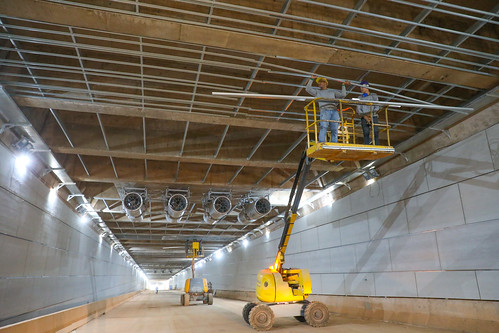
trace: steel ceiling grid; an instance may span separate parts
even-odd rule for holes
[[[281,18],[311,26],[318,25],[335,28],[342,28],[341,24],[324,21],[306,17],[296,16],[274,12],[270,13],[266,11],[250,7],[246,7],[221,3],[217,2],[213,6],[218,7],[230,8],[233,12],[242,13],[246,15],[253,14],[264,16],[270,16],[274,18]],[[436,48],[441,48],[453,50],[462,53],[473,53],[473,50],[467,50],[460,48],[454,48],[446,45],[428,42],[421,39],[413,39],[406,37],[402,38],[395,35],[384,33],[377,31],[367,31],[366,29],[351,27],[345,30],[353,31],[358,34],[370,36],[377,36],[382,38],[406,41],[415,44],[425,45]],[[126,11],[115,10],[107,7],[92,6],[76,2],[68,1],[52,1],[50,2],[67,3],[88,8],[92,8],[122,13],[126,13]],[[256,31],[233,28],[229,30],[247,33],[256,33]],[[134,15],[150,18],[162,18],[159,16],[151,15],[147,15],[139,13]],[[212,6],[213,1],[195,1],[198,3]],[[486,59],[495,58],[495,54],[482,54]],[[167,18],[174,22],[190,22],[188,21],[180,20],[169,17]],[[204,25],[208,27],[212,25],[190,21],[191,24]],[[355,50],[367,53],[374,53],[362,50],[362,45]],[[405,58],[406,60],[419,61],[415,59]],[[267,29],[273,29],[271,25],[267,25]],[[289,31],[296,31],[298,27],[295,27]],[[140,6],[148,6],[148,4],[141,3]],[[257,25],[255,22],[247,22],[250,24]],[[291,40],[299,40],[301,39],[287,38]],[[458,68],[460,67],[446,66],[450,68]],[[311,43],[311,39],[304,39]],[[241,18],[236,22],[241,23]],[[412,50],[406,49],[406,53]],[[230,20],[226,16],[225,20]],[[307,12],[302,10],[300,13]],[[280,36],[282,39],[287,37]],[[365,41],[359,44],[365,44]],[[220,27],[226,29],[228,27]],[[394,56],[389,57],[400,58]]]

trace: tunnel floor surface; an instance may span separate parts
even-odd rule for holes
[[[247,332],[257,332],[244,322],[241,313],[246,302],[243,301],[215,298],[214,304],[210,306],[195,302],[187,307],[180,306],[180,292],[174,291],[160,291],[157,295],[152,291],[146,291],[137,295],[103,315],[72,331],[76,333],[144,333],[157,332],[178,333]],[[269,332],[310,332],[319,333],[323,332],[346,333],[423,333],[452,332],[448,330],[431,329],[376,321],[346,318],[331,314],[328,326],[319,328],[313,328],[292,318],[276,318],[273,327]]]

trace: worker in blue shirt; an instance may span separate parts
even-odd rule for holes
[[[357,107],[357,113],[361,119],[361,124],[363,132],[364,142],[365,146],[371,144],[370,136],[371,132],[371,127],[374,123],[374,139],[375,145],[379,145],[379,127],[375,124],[379,124],[378,117],[379,105],[360,105],[360,103]],[[378,101],[378,97],[376,93],[370,93],[369,88],[369,81],[361,81],[360,86],[361,95],[359,98],[360,101]]]
[[[328,128],[331,130],[331,142],[337,142],[338,136],[338,130],[340,118],[337,108],[337,103],[333,101],[329,101],[319,100],[318,103],[320,111],[320,129],[318,139],[319,142],[325,142]],[[345,86],[350,84],[349,80],[342,83],[342,90],[328,89],[328,80],[320,76],[318,79],[317,75],[312,75],[306,86],[306,91],[311,95],[317,98],[332,99],[339,99],[344,98],[347,94]],[[320,87],[312,87],[312,84],[314,79]]]

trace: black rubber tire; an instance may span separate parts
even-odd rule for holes
[[[253,307],[257,305],[256,303],[250,302],[252,303],[247,303],[243,308],[242,312],[243,318],[248,325],[249,323],[249,313]]]
[[[314,301],[307,305],[305,309],[304,316],[306,321],[310,326],[317,327],[322,327],[328,325],[329,315],[329,311],[326,305],[322,303]]]
[[[302,306],[300,312],[300,316],[294,316],[295,319],[300,322],[306,322],[304,315],[306,307],[310,304],[310,302],[306,300],[302,302],[305,303]]]
[[[248,320],[249,318],[249,323],[253,329],[260,331],[267,331],[271,329],[273,325],[274,321],[274,314],[272,310],[268,305],[264,304],[259,304],[254,306],[249,313]]]
[[[212,305],[213,303],[213,295],[212,293],[208,293],[207,299],[207,303],[208,305]]]
[[[184,306],[189,306],[190,302],[190,298],[189,294],[184,294]]]
[[[183,294],[181,294],[180,301],[181,305],[184,306],[185,302],[185,295]]]

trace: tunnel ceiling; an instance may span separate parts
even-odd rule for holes
[[[0,4],[0,81],[45,141],[69,175],[88,198],[99,215],[135,260],[151,278],[166,278],[188,265],[183,250],[185,240],[202,239],[208,254],[257,228],[284,210],[284,206],[276,206],[265,218],[247,223],[237,222],[238,207],[216,224],[204,223],[202,200],[210,191],[230,195],[234,206],[245,195],[262,196],[291,187],[300,155],[305,147],[303,101],[214,97],[214,91],[296,95],[305,95],[304,86],[312,72],[341,80],[368,80],[373,87],[387,92],[378,94],[383,101],[408,102],[399,95],[438,105],[459,106],[495,87],[498,82],[498,4],[496,0],[466,1],[387,1],[383,0],[305,1],[262,0],[240,1],[95,0],[67,1],[2,0]],[[392,145],[396,147],[448,115],[453,111],[401,107],[389,109]],[[317,190],[358,168],[354,162],[313,163],[308,190]],[[142,220],[131,221],[122,210],[121,195],[129,188],[147,189],[150,210]],[[163,201],[166,189],[190,191],[187,213],[179,222],[166,222]],[[339,89],[341,84],[332,80],[329,87]],[[348,97],[357,97],[358,91],[354,88]]]

